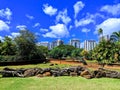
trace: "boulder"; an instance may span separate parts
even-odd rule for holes
[[[43,77],[43,74],[39,74],[37,75],[35,76],[37,77]]]
[[[70,76],[78,76],[76,72],[72,72],[71,71]]]
[[[43,75],[44,77],[49,76],[51,76],[51,73],[50,72],[47,72],[43,73]]]
[[[91,79],[93,77],[90,75],[84,75],[83,77],[87,79]]]
[[[55,65],[51,63],[49,66],[53,66]]]
[[[28,77],[37,75],[37,74],[41,73],[41,69],[35,68],[31,68],[33,69],[29,69],[24,72],[24,77]]]
[[[86,71],[81,72],[80,76],[84,77],[82,76],[86,75],[91,75],[91,74],[88,70],[84,70]]]

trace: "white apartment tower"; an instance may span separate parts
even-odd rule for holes
[[[38,42],[37,45],[39,46],[43,46],[48,48],[49,49],[50,48],[49,45],[50,47],[49,42],[45,41],[47,42]]]
[[[70,45],[74,46],[76,48],[80,48],[80,40],[78,39],[71,39],[70,41]]]
[[[85,40],[84,45],[84,49],[87,51],[93,50],[96,45],[96,42],[93,40]]]
[[[50,46],[51,46],[51,50],[52,49],[57,46],[62,45],[65,43],[61,40],[59,39],[57,40],[52,42]]]

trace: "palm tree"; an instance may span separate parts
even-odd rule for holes
[[[120,31],[116,32],[113,32],[111,36],[110,37],[111,40],[115,42],[117,41],[120,42]]]
[[[103,29],[101,27],[98,31],[98,35],[101,36],[102,34],[102,41],[103,39]]]

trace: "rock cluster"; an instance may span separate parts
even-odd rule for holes
[[[52,76],[56,77],[61,76],[81,76],[88,79],[95,78],[107,77],[112,78],[119,78],[120,80],[120,72],[108,70],[103,68],[99,68],[98,70],[90,71],[88,68],[80,66],[74,66],[72,67],[66,68],[60,69],[62,68],[42,68],[44,69],[40,68],[36,68],[22,69],[16,69],[4,68],[1,72],[0,70],[0,75],[1,73],[2,77],[29,77],[34,76],[41,77]]]

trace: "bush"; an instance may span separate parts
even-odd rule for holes
[[[24,56],[19,56],[15,55],[17,56],[0,56],[0,62],[27,62],[25,63],[32,62],[30,63],[39,62],[41,63],[47,60],[46,59],[42,54],[41,56],[35,55],[37,56],[33,55],[35,56],[29,58],[25,56],[23,57]]]
[[[0,56],[0,62],[16,62],[14,60],[15,56]]]

